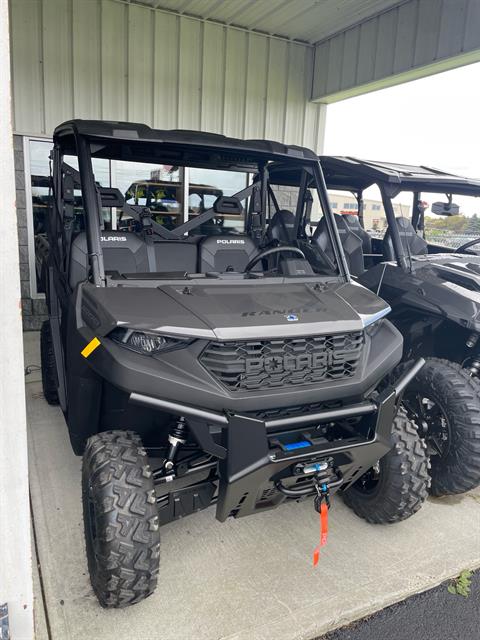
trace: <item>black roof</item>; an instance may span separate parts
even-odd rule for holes
[[[75,153],[75,135],[86,136],[94,144],[91,156],[136,160],[140,160],[158,150],[153,156],[158,155],[165,163],[170,159],[172,163],[203,166],[206,160],[219,167],[224,163],[228,168],[237,165],[241,168],[250,163],[255,164],[260,158],[280,160],[318,161],[316,154],[307,148],[265,140],[243,140],[212,133],[184,130],[166,130],[154,129],[144,124],[123,122],[75,119],[57,126],[54,132],[54,140],[59,143],[65,153]]]
[[[352,157],[330,156],[320,156],[320,161],[328,188],[352,191],[361,191],[374,184],[387,183],[397,192],[406,191],[449,193],[463,195],[480,196],[480,181],[451,174],[430,167],[362,160]]]

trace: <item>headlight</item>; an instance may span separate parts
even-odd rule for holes
[[[117,327],[107,336],[111,339],[119,344],[136,352],[147,355],[155,355],[155,354],[181,348],[191,343],[192,339],[179,339],[152,333]]]

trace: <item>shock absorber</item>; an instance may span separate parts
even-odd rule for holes
[[[182,415],[178,420],[171,430],[168,439],[170,446],[164,464],[165,471],[171,471],[174,466],[176,456],[181,445],[185,444],[187,439],[188,427],[186,420]]]

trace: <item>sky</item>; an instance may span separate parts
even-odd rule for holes
[[[324,153],[330,155],[349,155],[367,159],[425,165],[473,178],[480,178],[480,62],[464,67],[328,105],[325,146]],[[460,203],[465,214],[480,213],[480,199],[454,199]]]

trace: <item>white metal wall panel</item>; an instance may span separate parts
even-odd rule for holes
[[[178,128],[178,72],[179,60],[178,51],[180,18],[172,14],[156,12],[154,17],[155,27],[155,50],[154,71],[152,82],[154,89],[154,126],[158,128]]]
[[[45,126],[48,131],[59,123],[71,117],[74,111],[73,107],[72,44],[72,7],[71,2],[66,3],[62,0],[49,0],[43,3],[43,62],[45,87],[44,91],[45,109]]]
[[[29,133],[43,132],[45,128],[44,117],[42,48],[42,23],[41,19],[42,9],[41,0],[32,0],[26,8],[26,3],[14,3],[11,7],[11,38],[13,45],[12,62],[13,105],[15,116],[15,124],[18,129]]]
[[[302,141],[305,112],[305,105],[304,96],[308,91],[308,85],[310,81],[310,77],[306,77],[305,68],[305,48],[290,42],[288,56],[289,60],[285,109],[286,107],[284,138],[287,143]]]
[[[128,98],[127,111],[127,120],[143,122],[151,126],[153,125],[153,61],[155,52],[153,35],[154,25],[152,13],[139,6],[131,5],[128,8],[128,49],[127,94]]]
[[[267,88],[268,53],[269,42],[266,37],[250,34],[248,40],[247,84],[246,91],[245,114],[245,138],[263,138],[265,130]]]
[[[228,30],[226,37],[225,66],[225,90],[224,99],[225,103],[224,112],[224,130],[231,132],[232,136],[244,137],[246,80],[247,68],[247,41],[248,35],[246,32],[234,30]]]
[[[284,140],[284,127],[286,112],[286,97],[288,76],[286,72],[289,63],[288,50],[288,45],[285,41],[277,40],[270,40],[269,63],[267,77],[267,98],[266,121],[265,131],[266,137],[275,140]]]
[[[312,99],[327,102],[341,99],[433,73],[480,60],[480,0],[408,0],[316,45]]]
[[[101,18],[100,22],[101,38],[101,73],[102,119],[127,120],[127,57],[128,51],[127,40],[127,6],[110,0],[101,0]],[[92,29],[98,28],[98,25],[92,25]],[[83,46],[89,46],[87,41]]]
[[[101,53],[100,30],[91,26],[98,24],[100,19],[100,4],[96,2],[86,2],[82,0],[73,0],[72,10],[73,10],[72,22],[73,36],[72,40],[73,54],[73,94],[74,114],[75,118],[101,118]],[[89,43],[87,48],[84,44]]]
[[[225,31],[223,27],[210,23],[205,23],[203,35],[202,86],[201,129],[220,134],[223,130],[223,101],[220,97],[224,95],[225,72],[225,58],[218,53],[223,51],[225,46]]]
[[[309,101],[313,64],[313,48],[305,45],[129,3],[112,0],[10,0],[12,8],[12,34],[15,130],[19,133],[51,135],[53,128],[63,120],[74,117],[140,121],[158,128],[178,128],[201,129],[238,137],[270,138],[295,144],[318,142],[322,134],[322,107]]]
[[[179,110],[178,123],[180,128],[191,129],[200,129],[201,105],[202,33],[203,25],[199,21],[186,18],[182,18],[180,24],[179,51],[179,74],[178,78],[179,98]],[[175,90],[175,86],[171,88],[165,90]]]

